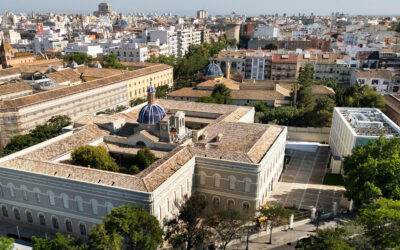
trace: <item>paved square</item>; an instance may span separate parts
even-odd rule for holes
[[[313,207],[324,210],[326,212],[331,211],[333,202],[339,203],[344,190],[344,188],[322,185],[324,176],[325,176],[327,163],[328,163],[329,151],[327,146],[319,146],[315,152],[309,152],[297,150],[287,149],[287,155],[292,156],[286,170],[278,183],[272,195],[268,197],[267,201],[276,201],[286,206],[296,205],[296,207],[304,209],[309,209]]]

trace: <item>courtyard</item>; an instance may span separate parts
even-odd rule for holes
[[[345,189],[342,187],[323,185],[324,176],[328,171],[327,166],[329,155],[329,151],[328,146],[323,145],[319,145],[310,150],[306,151],[298,149],[286,149],[286,155],[290,157],[290,160],[285,170],[282,174],[281,178],[274,190],[274,193],[269,197],[267,201],[276,201],[286,206],[295,206],[301,209],[310,209],[314,207],[325,212],[331,212],[334,201],[339,204]]]

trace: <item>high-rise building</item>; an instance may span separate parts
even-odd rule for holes
[[[197,13],[197,18],[200,19],[207,19],[208,17],[208,12],[205,10],[198,10]]]

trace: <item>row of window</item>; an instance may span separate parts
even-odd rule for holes
[[[53,192],[49,190],[46,194],[42,194],[38,188],[33,188],[34,198],[35,203],[43,203],[42,197],[43,195],[48,196],[48,201],[51,207],[56,205],[55,196]],[[84,212],[83,200],[80,196],[76,196],[74,200],[75,202],[77,211]],[[94,199],[90,200],[91,207],[91,211],[93,215],[98,215],[98,202]],[[64,209],[68,209],[70,205],[70,200],[67,194],[63,193],[61,195]],[[14,185],[10,183],[7,186],[9,190],[9,194],[12,199],[16,199],[17,197]],[[22,198],[25,202],[30,200],[28,193],[29,192],[25,186],[21,186]],[[111,212],[113,206],[110,202],[106,202],[105,205],[107,214]],[[3,186],[0,183],[0,197],[4,196]]]
[[[220,198],[218,197],[213,197],[212,204],[213,204],[213,208],[216,209],[220,208]],[[235,204],[234,200],[230,199],[227,202],[227,209],[229,210],[233,210],[235,208]],[[247,202],[243,202],[242,207],[242,211],[248,213],[250,209],[250,204]],[[199,195],[204,199],[205,199],[205,196],[203,195]]]
[[[234,190],[236,187],[236,178],[233,176],[228,176],[228,186],[230,190]],[[251,183],[251,179],[247,178],[245,178],[243,179],[244,185],[244,192],[250,192]],[[219,174],[214,174],[213,178],[214,180],[214,187],[220,187],[220,183],[221,177]],[[205,185],[205,181],[206,175],[203,171],[199,172],[200,184],[201,185]]]
[[[54,229],[58,230],[60,227],[59,221],[57,217],[52,215],[51,220],[51,224],[53,228]],[[65,227],[67,232],[69,233],[73,233],[73,228],[72,223],[70,219],[66,219],[65,222]],[[27,223],[34,223],[33,218],[32,212],[31,212],[27,210],[25,214],[26,218]],[[86,226],[84,223],[80,222],[79,224],[80,234],[84,236],[87,234]],[[44,215],[40,213],[38,214],[39,224],[42,226],[46,226],[46,219]],[[21,216],[20,212],[18,208],[14,208],[13,211],[14,216],[15,220],[19,221],[21,220]],[[7,208],[3,204],[2,209],[2,216],[8,218],[9,216]]]

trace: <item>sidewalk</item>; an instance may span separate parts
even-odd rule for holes
[[[312,224],[306,224],[294,228],[290,230],[286,231],[280,231],[272,234],[272,244],[267,244],[269,241],[269,234],[255,239],[251,240],[249,244],[249,250],[264,249],[271,249],[290,250],[294,249],[296,243],[299,238],[305,237],[311,234],[315,234],[316,227]],[[319,228],[335,227],[338,224],[333,220],[331,221],[321,223]],[[227,249],[236,249],[241,250],[246,248],[246,242],[240,245],[233,245],[228,247]],[[289,242],[292,245],[288,245]]]

